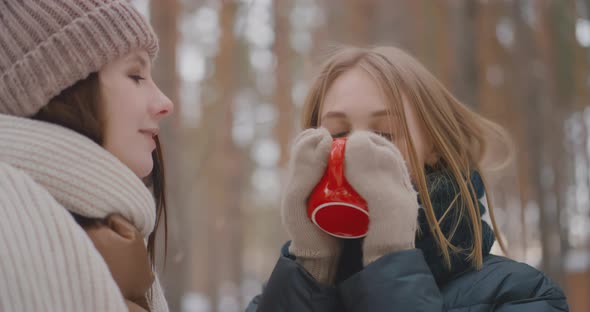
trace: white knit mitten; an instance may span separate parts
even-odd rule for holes
[[[367,201],[370,221],[368,232],[363,244],[363,262],[365,266],[385,255],[397,251],[414,248],[417,225],[418,205],[416,193],[412,186],[409,174],[402,156],[397,147],[385,138],[368,131],[359,131],[353,133],[348,139],[345,151],[345,174],[352,187]]]
[[[337,239],[325,233],[312,223],[306,213],[308,197],[325,172],[331,148],[332,138],[329,132],[325,129],[308,129],[301,133],[295,140],[289,163],[286,182],[281,202],[282,216],[283,223],[292,241],[289,250],[309,273],[320,283],[328,284],[333,282],[337,268],[341,248],[340,243]]]

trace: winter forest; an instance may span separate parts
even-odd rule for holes
[[[165,152],[168,194],[168,241],[166,262],[163,257],[163,241],[159,242],[157,263],[171,311],[194,312],[224,312],[243,311],[249,300],[259,293],[268,278],[287,237],[281,226],[279,203],[282,179],[291,141],[300,130],[299,116],[310,78],[323,56],[333,48],[342,45],[394,45],[414,54],[461,101],[507,129],[518,148],[512,162],[491,176],[490,186],[501,236],[507,244],[508,256],[543,270],[566,289],[571,310],[581,312],[590,310],[590,0],[207,0],[133,0],[137,7],[148,16],[160,38],[160,51],[153,74],[157,83],[176,105],[174,115],[165,122],[160,136]],[[501,249],[494,246],[493,253],[502,254]]]

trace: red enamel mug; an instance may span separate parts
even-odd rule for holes
[[[344,156],[345,152],[346,138],[336,138],[333,141],[330,155],[326,171],[321,179],[312,192],[308,202],[307,213],[312,222],[325,232],[336,237],[350,239],[364,237],[368,230],[369,221],[368,206],[366,202],[353,188],[346,179],[344,173]]]

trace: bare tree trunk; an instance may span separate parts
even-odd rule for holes
[[[162,282],[167,290],[166,295],[171,311],[180,311],[181,298],[186,286],[186,281],[184,272],[188,270],[187,263],[178,259],[175,255],[185,252],[187,245],[181,235],[186,232],[182,229],[187,229],[184,207],[183,195],[178,192],[179,188],[177,182],[182,171],[178,165],[181,156],[177,151],[177,134],[181,131],[179,119],[180,113],[178,90],[178,76],[176,72],[176,54],[178,39],[177,23],[179,15],[179,4],[177,0],[150,0],[151,23],[160,40],[160,47],[159,56],[154,65],[153,74],[159,87],[171,100],[175,105],[175,111],[172,117],[165,119],[160,136],[164,149],[167,189],[167,216],[169,236],[167,250],[166,268],[162,277]],[[163,226],[160,226],[157,243],[159,251],[163,251],[164,238]]]
[[[414,23],[420,18],[412,12],[412,7],[418,1],[408,0],[393,1],[389,0],[372,0],[375,4],[370,22],[373,26],[372,32],[373,34],[372,40],[369,44],[382,44],[393,45],[413,53],[416,52],[417,42],[422,34]],[[410,29],[413,31],[408,31]]]
[[[540,18],[540,29],[537,33],[537,40],[541,58],[547,69],[543,76],[543,96],[534,109],[540,113],[539,124],[545,126],[536,130],[541,131],[534,134],[538,145],[538,163],[533,170],[537,175],[535,179],[539,194],[541,235],[543,250],[543,270],[559,282],[562,276],[561,249],[560,214],[558,210],[560,192],[557,185],[561,182],[560,169],[558,165],[559,160],[552,150],[557,148],[562,152],[560,147],[563,137],[562,132],[563,120],[559,107],[551,104],[556,103],[561,103],[555,86],[560,82],[553,80],[558,77],[557,67],[556,42],[555,33],[551,30],[554,28],[552,12],[554,8],[551,1],[536,2],[541,11]],[[547,132],[542,130],[547,129],[546,125],[550,125]],[[540,173],[548,173],[548,176]]]
[[[240,195],[234,184],[236,175],[239,175],[237,152],[232,138],[233,116],[232,108],[237,81],[233,76],[236,41],[233,34],[234,30],[234,22],[238,5],[235,1],[223,2],[220,13],[220,23],[221,35],[219,41],[218,53],[215,58],[215,73],[212,80],[212,86],[213,96],[207,100],[201,132],[208,134],[208,142],[205,153],[201,187],[207,211],[208,227],[207,265],[208,275],[208,289],[207,293],[212,306],[212,311],[217,311],[220,297],[220,287],[230,285],[238,287],[240,273],[235,272],[235,257],[239,257],[234,251],[236,239],[240,237],[236,230],[241,231],[239,227],[240,213],[239,204]]]
[[[451,39],[449,35],[449,5],[443,1],[412,1],[407,11],[412,17],[412,21],[410,25],[406,25],[403,29],[412,29],[414,33],[410,35],[413,40],[412,50],[417,59],[421,61],[445,86],[450,86],[450,78],[452,67],[452,59],[450,53],[451,44],[450,43]],[[408,36],[407,32],[402,32],[402,36]]]
[[[512,6],[512,17],[514,21],[515,38],[514,55],[511,67],[515,78],[513,86],[514,102],[521,104],[517,106],[518,113],[521,117],[518,123],[520,125],[515,133],[515,145],[522,147],[517,152],[518,177],[520,200],[520,212],[519,216],[521,232],[518,237],[524,255],[528,247],[527,232],[527,226],[525,218],[525,209],[529,200],[539,201],[539,192],[532,189],[533,181],[539,177],[532,178],[535,171],[540,170],[533,166],[532,158],[538,159],[538,142],[530,144],[533,134],[540,129],[531,115],[535,112],[535,107],[539,102],[539,87],[541,83],[534,70],[534,65],[537,58],[533,34],[523,20],[520,4],[516,2]]]
[[[452,83],[451,78],[456,69],[456,65],[453,61],[455,60],[451,57],[451,49],[454,48],[451,44],[450,31],[449,22],[450,24],[450,13],[449,4],[441,1],[435,1],[431,2],[428,2],[427,13],[429,17],[427,20],[432,21],[428,24],[431,31],[428,32],[432,34],[428,51],[431,51],[429,56],[433,61],[434,66],[432,68],[437,77],[446,87],[450,88]]]
[[[503,126],[518,141],[523,142],[523,127],[525,114],[519,111],[518,107],[511,105],[519,95],[513,88],[519,76],[511,62],[514,56],[509,53],[517,48],[512,47],[508,48],[503,47],[497,37],[496,28],[499,23],[514,23],[506,15],[508,9],[504,3],[499,2],[475,3],[470,9],[476,15],[472,18],[477,22],[477,40],[476,49],[478,69],[472,72],[477,72],[478,108],[481,114]],[[488,179],[488,193],[495,209],[502,208],[503,215],[497,212],[496,216],[505,216],[497,223],[502,229],[496,229],[496,236],[502,238],[505,243],[507,237],[511,238],[511,246],[518,247],[521,242],[517,238],[523,236],[522,222],[517,222],[519,218],[524,219],[523,212],[513,209],[509,209],[513,202],[518,202],[518,198],[522,199],[523,194],[513,190],[519,190],[523,182],[518,176],[524,176],[522,167],[517,170],[513,159],[503,170],[490,170],[486,167],[482,168]],[[508,151],[502,143],[497,141],[493,136],[488,142],[486,160],[492,162],[485,165],[497,165],[508,156]],[[510,256],[517,256],[517,248],[511,248],[505,252]]]
[[[589,190],[590,188],[590,150],[588,145],[590,132],[590,124],[586,123],[581,112],[587,107],[587,102],[590,97],[590,91],[588,88],[588,73],[590,73],[590,52],[587,48],[575,43],[575,63],[574,67],[575,71],[575,93],[576,97],[575,110],[580,112],[581,118],[582,136],[580,139],[582,144],[576,152],[584,156],[586,163],[586,167],[589,172],[586,173],[587,179],[586,184]],[[590,1],[581,1],[581,5],[579,14],[586,19],[590,19]],[[588,247],[590,250],[590,240]],[[590,219],[590,215],[586,217]]]
[[[555,105],[557,114],[553,116],[557,131],[551,131],[554,136],[553,159],[556,175],[556,179],[554,187],[556,195],[558,222],[560,238],[560,245],[559,272],[561,281],[563,281],[565,256],[570,251],[569,232],[569,223],[567,218],[569,206],[566,196],[569,186],[575,184],[574,152],[568,149],[565,131],[565,122],[575,109],[575,83],[571,83],[576,80],[575,69],[575,48],[577,44],[576,35],[576,21],[570,17],[576,15],[574,2],[561,2],[553,3],[554,7],[553,11],[555,16],[553,24],[554,33],[558,44],[554,46],[557,50],[557,76],[557,88]]]
[[[292,85],[292,79],[291,74],[293,71],[294,54],[290,46],[289,6],[292,5],[292,1],[282,0],[284,1],[277,1],[273,4],[274,16],[275,39],[274,44],[274,52],[277,62],[275,74],[276,76],[276,82],[274,96],[274,103],[278,112],[278,119],[275,131],[280,150],[279,168],[284,168],[287,162],[289,153],[288,147],[294,125],[295,117],[291,95]]]
[[[354,45],[363,46],[372,42],[372,38],[374,33],[370,27],[371,23],[369,22],[372,18],[377,4],[377,0],[347,0],[347,15],[347,35],[346,41]]]
[[[479,4],[475,1],[451,1],[449,4],[451,8],[450,10],[452,15],[450,19],[452,24],[450,31],[452,35],[451,42],[453,41],[454,59],[451,63],[455,68],[452,72],[452,87],[453,93],[465,104],[472,107],[477,106],[478,100],[477,96],[478,92],[478,86],[479,68],[477,62],[477,47],[476,42],[477,18],[479,13]]]

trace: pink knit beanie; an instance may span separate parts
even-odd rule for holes
[[[112,60],[137,48],[143,48],[154,58],[158,50],[157,38],[150,25],[127,0],[0,0],[0,114],[5,114],[26,117],[33,115],[63,90],[96,71]]]

